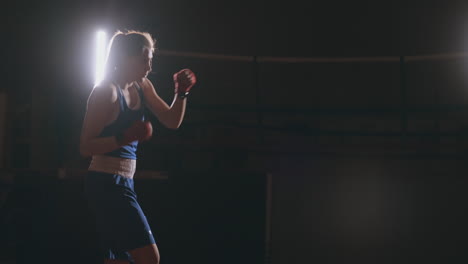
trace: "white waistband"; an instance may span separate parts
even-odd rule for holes
[[[136,168],[136,160],[132,159],[128,159],[108,156],[102,155],[93,155],[89,168],[90,171],[94,171],[120,175],[126,178],[133,178]]]

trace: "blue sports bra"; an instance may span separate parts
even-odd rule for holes
[[[115,121],[104,128],[99,137],[104,137],[115,136],[121,133],[132,125],[135,121],[140,120],[145,120],[144,112],[145,104],[144,96],[141,87],[135,84],[141,101],[140,108],[136,110],[133,110],[129,108],[124,97],[121,89],[118,85],[114,83],[117,87],[118,93],[118,99],[120,107],[120,111],[118,116]],[[102,155],[131,159],[136,159],[137,157],[136,153],[138,144],[138,141],[134,141],[127,145],[121,147],[113,151],[104,154]]]

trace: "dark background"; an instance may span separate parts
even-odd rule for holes
[[[99,263],[96,238],[90,214],[82,195],[82,179],[89,161],[78,154],[79,135],[87,98],[93,86],[93,58],[95,32],[100,29],[111,33],[119,28],[149,31],[158,41],[152,80],[162,98],[171,102],[172,74],[183,68],[190,68],[197,74],[198,82],[191,94],[184,123],[178,131],[167,130],[152,117],[156,135],[139,149],[139,170],[151,176],[164,171],[164,178],[136,177],[140,200],[156,233],[164,263],[393,263],[449,262],[467,260],[466,193],[468,167],[466,162],[467,78],[466,55],[418,60],[414,56],[461,53],[467,51],[468,3],[464,1],[228,1],[48,1],[1,3],[2,38],[2,84],[0,88],[5,103],[2,107],[1,183],[2,261],[17,263]],[[368,62],[291,62],[265,61],[265,57],[329,58],[390,57],[390,61],[379,60]],[[241,56],[247,60],[167,55],[164,51]]]

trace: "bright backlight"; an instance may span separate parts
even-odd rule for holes
[[[95,57],[96,55],[95,66],[95,86],[101,82],[104,76],[104,70],[106,55],[106,33],[102,31],[98,31],[96,35],[96,50]]]

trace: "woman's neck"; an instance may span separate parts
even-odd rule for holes
[[[133,81],[130,81],[126,78],[125,78],[123,74],[115,73],[114,73],[111,79],[118,84],[121,89],[125,90],[132,85]]]

